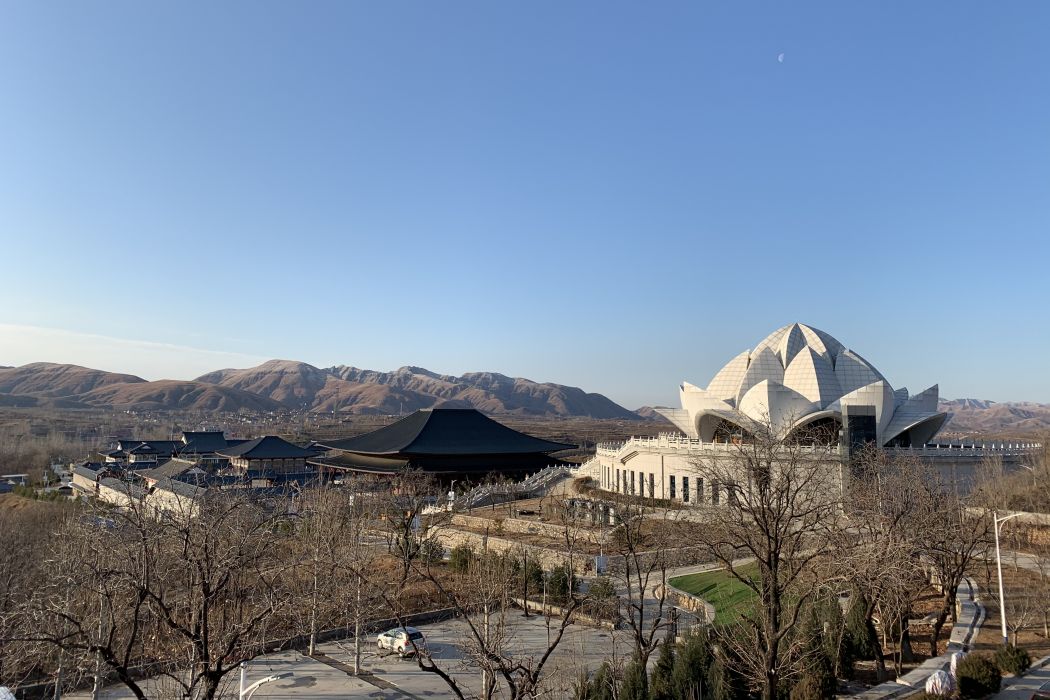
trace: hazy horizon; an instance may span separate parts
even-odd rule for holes
[[[229,368],[240,369],[253,367],[271,360],[297,361],[323,368],[347,364],[362,369],[388,372],[407,366],[419,367],[439,374],[459,376],[469,372],[496,372],[517,378],[521,377],[538,382],[549,382],[578,387],[589,393],[602,394],[628,409],[633,410],[646,406],[665,406],[674,407],[678,405],[677,385],[670,388],[662,387],[665,398],[658,400],[629,400],[598,387],[581,385],[570,380],[560,380],[544,376],[527,376],[494,367],[476,367],[460,369],[444,369],[417,362],[385,367],[364,366],[350,361],[314,362],[302,357],[254,356],[188,347],[76,333],[54,329],[0,324],[0,366],[19,366],[36,362],[50,362],[79,365],[105,371],[135,375],[148,381],[164,380],[192,380],[209,372]],[[38,356],[23,355],[34,350],[26,345],[7,342],[18,334],[33,336],[50,341],[61,338],[77,341],[77,349],[56,348],[50,343],[37,348]],[[1039,401],[1023,398],[998,398],[987,396],[967,396],[947,394],[941,386],[941,400],[975,399],[1009,402]],[[119,367],[111,364],[111,353],[118,348],[123,349],[131,365]],[[682,379],[705,386],[721,365],[704,376],[687,377]],[[73,356],[83,357],[84,361],[62,359]],[[164,369],[179,367],[180,363],[184,370]],[[757,338],[751,347],[741,349],[750,349],[762,338]],[[213,364],[225,360],[230,364]],[[914,394],[921,390],[911,387]]]

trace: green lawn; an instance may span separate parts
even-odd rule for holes
[[[716,612],[715,621],[721,624],[729,624],[737,622],[742,614],[750,609],[752,600],[755,594],[725,570],[719,570],[681,576],[670,579],[670,585],[681,590],[701,597],[713,606]],[[758,574],[757,565],[752,564],[737,568],[745,576],[754,580]]]

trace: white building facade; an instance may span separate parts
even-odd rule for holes
[[[946,480],[963,488],[971,481],[980,462],[992,454],[1002,458],[1005,468],[1020,466],[1038,445],[1031,443],[940,444],[932,441],[948,416],[938,410],[938,385],[911,396],[906,388],[895,389],[873,365],[825,332],[797,322],[774,331],[751,350],[742,352],[725,365],[703,389],[685,382],[680,387],[681,409],[656,409],[679,430],[651,438],[633,438],[627,442],[599,444],[595,457],[583,468],[604,490],[696,505],[717,505],[725,500],[724,484],[705,483],[703,464],[713,460],[733,460],[740,456],[740,445],[756,434],[772,434],[776,439],[795,444],[798,451],[812,450],[814,460],[833,458],[845,464],[853,450],[873,444],[885,450],[908,453],[937,466]]]

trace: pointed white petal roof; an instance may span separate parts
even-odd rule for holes
[[[739,387],[748,368],[750,352],[745,350],[735,357],[718,372],[708,385],[707,393],[712,396],[735,403]]]
[[[742,398],[739,411],[759,424],[769,425],[774,434],[784,436],[790,428],[805,416],[818,408],[816,404],[797,392],[776,381],[765,380],[751,388]]]
[[[849,350],[844,349],[839,353],[835,365],[836,375],[843,393],[848,393],[877,381],[884,380],[883,376],[859,355]]]
[[[754,386],[764,381],[774,381],[781,384],[784,377],[784,368],[779,359],[770,347],[766,346],[751,353],[748,367],[737,389],[737,407],[744,395]]]
[[[928,439],[941,425],[932,419],[937,415],[937,386],[911,398],[906,389],[896,391],[873,365],[825,332],[804,324],[794,323],[779,328],[757,344],[753,350],[739,353],[717,373],[704,390],[685,382],[681,388],[682,410],[689,414],[690,420],[675,414],[675,425],[688,427],[687,434],[705,439],[712,420],[724,418],[745,425],[750,421],[772,420],[781,427],[802,424],[818,417],[825,417],[864,410],[873,411],[876,417],[877,433],[883,444],[918,421],[927,426],[910,434],[916,439]]]
[[[837,378],[829,360],[823,354],[819,354],[812,348],[807,346],[801,351],[797,353],[785,372],[784,385],[799,393],[822,408],[839,398],[842,394]]]

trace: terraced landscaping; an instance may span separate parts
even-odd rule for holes
[[[715,608],[715,623],[720,624],[732,624],[738,622],[742,614],[751,608],[755,593],[725,570],[720,570],[691,574],[670,579],[669,583],[673,587],[704,599]],[[739,572],[750,579],[755,580],[758,575],[757,565],[751,564],[738,568]]]

